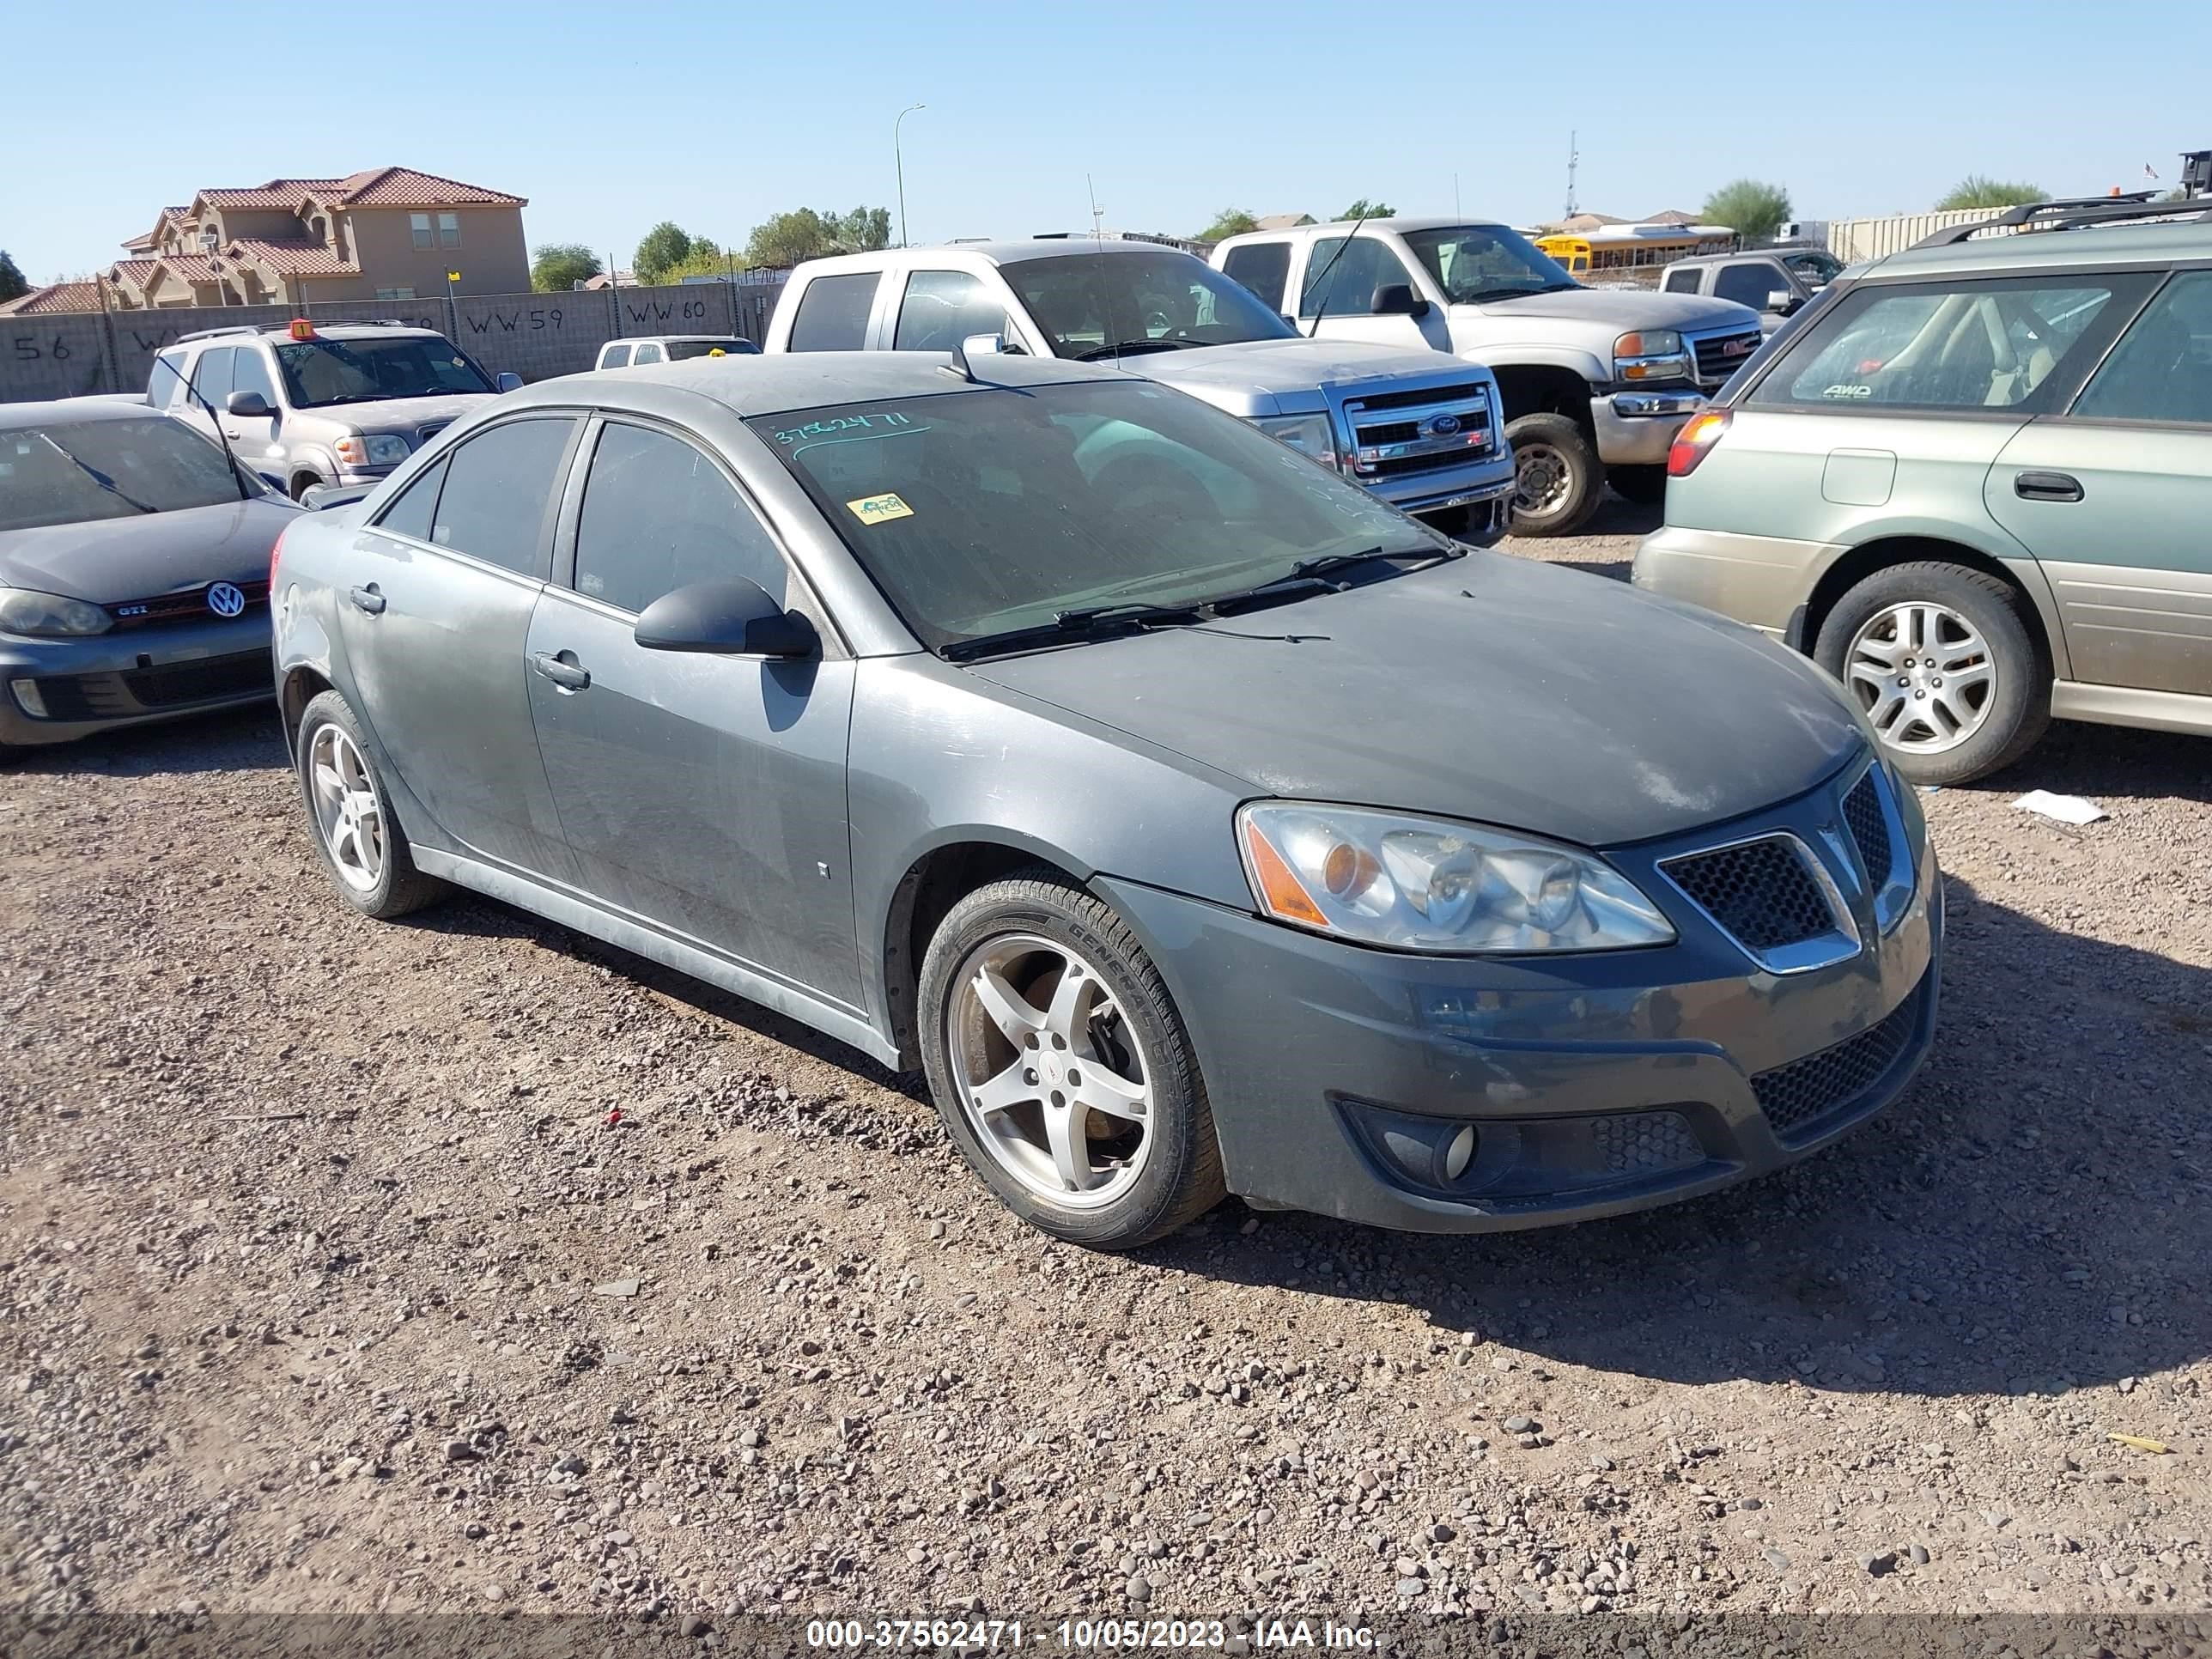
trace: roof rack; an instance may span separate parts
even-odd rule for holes
[[[2195,198],[2172,202],[2153,200],[2154,191],[2141,191],[2124,195],[2062,199],[2021,204],[1987,219],[1937,230],[1911,245],[1916,249],[1954,246],[1986,229],[2016,228],[2038,231],[2075,228],[2101,223],[2178,217],[2212,217],[2212,198]]]
[[[176,344],[222,337],[258,335],[264,331],[260,325],[238,325],[222,326],[188,332],[177,336]]]

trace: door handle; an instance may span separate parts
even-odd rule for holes
[[[359,610],[368,614],[377,615],[383,613],[386,607],[386,600],[374,583],[365,586],[355,586],[350,591],[351,602]]]
[[[532,665],[538,673],[567,691],[577,691],[588,688],[591,683],[590,672],[580,666],[549,653],[539,653],[532,654]]]
[[[2068,502],[2081,501],[2084,495],[2082,486],[2074,476],[2055,471],[2024,471],[2015,475],[2013,486],[2016,495],[2024,500]]]

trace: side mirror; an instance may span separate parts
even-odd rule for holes
[[[227,395],[224,408],[228,414],[242,418],[268,417],[275,412],[261,392],[251,391],[234,391]]]
[[[1370,295],[1370,311],[1376,315],[1403,315],[1417,320],[1426,316],[1431,309],[1430,302],[1417,295],[1410,284],[1400,283],[1378,285]]]
[[[786,659],[809,658],[819,653],[819,637],[805,617],[785,610],[757,583],[740,578],[691,584],[671,592],[649,605],[635,623],[633,635],[639,646],[653,650]]]
[[[1004,334],[994,332],[975,334],[964,337],[961,343],[963,354],[969,357],[979,356],[1002,355],[1007,352],[1007,344]]]
[[[501,371],[495,377],[495,386],[499,392],[504,393],[521,389],[525,384],[521,376],[514,371]]]
[[[1766,297],[1765,309],[1786,317],[1799,309],[1803,302],[1793,291],[1786,289],[1771,290]]]

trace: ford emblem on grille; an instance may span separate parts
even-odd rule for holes
[[[1459,416],[1450,413],[1442,413],[1432,417],[1425,422],[1425,431],[1431,437],[1443,438],[1453,435],[1461,430],[1462,423]]]
[[[209,610],[219,617],[234,618],[242,614],[246,602],[245,594],[238,586],[227,582],[216,582],[207,590],[206,601]]]

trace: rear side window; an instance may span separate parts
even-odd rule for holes
[[[2071,410],[2075,416],[2119,420],[2212,425],[2212,270],[2179,274],[2157,295],[2107,357]]]
[[[1669,270],[1665,278],[1664,291],[1694,294],[1698,292],[1701,271],[1695,268],[1686,270]]]
[[[1223,273],[1248,289],[1271,308],[1279,312],[1284,308],[1291,252],[1288,242],[1273,241],[1243,245],[1230,251],[1224,260]]]
[[[232,348],[215,348],[204,351],[191,374],[191,384],[201,398],[220,411],[232,386],[235,349]]]
[[[823,276],[809,283],[801,293],[789,340],[789,349],[795,351],[864,349],[866,327],[881,275],[875,271]]]
[[[607,346],[605,349],[599,367],[607,368],[627,366],[629,362],[631,348],[625,344]]]
[[[452,453],[434,514],[430,539],[438,544],[541,580],[546,575],[545,526],[574,422],[561,418],[518,420],[493,428],[465,441]]]
[[[637,345],[631,366],[641,366],[663,362],[662,348],[657,343],[647,343]]]
[[[787,571],[781,553],[746,502],[718,467],[691,443],[666,434],[611,422],[604,428],[592,462],[576,538],[575,589],[580,593],[635,614],[669,592],[694,583],[743,577],[758,584],[780,601],[786,597]]]
[[[441,459],[420,475],[402,491],[378,520],[378,527],[426,543],[431,539],[434,514],[440,489],[446,474],[446,462]]]
[[[1733,264],[1721,267],[1717,275],[1713,293],[1715,297],[1745,305],[1755,310],[1765,309],[1770,294],[1790,288],[1787,281],[1779,270],[1762,262]]]
[[[982,281],[969,273],[945,270],[921,270],[909,276],[901,303],[894,338],[894,349],[948,351],[973,334],[1005,334],[1007,321],[1003,307],[994,301]]]
[[[2036,412],[2047,400],[2047,388],[2060,383],[2106,336],[2112,322],[2142,289],[2143,278],[2084,275],[2049,278],[1863,288],[1822,318],[1747,399],[1752,404]]]

